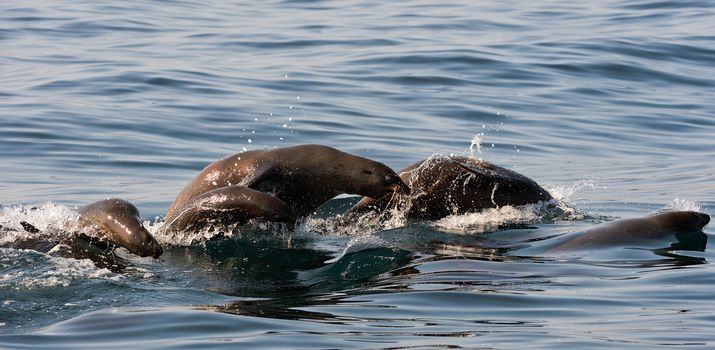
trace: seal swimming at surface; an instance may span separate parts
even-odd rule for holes
[[[80,224],[83,231],[93,226],[97,228],[102,235],[112,242],[122,247],[126,248],[129,252],[142,257],[150,257],[158,258],[163,252],[161,245],[157,242],[151,233],[143,226],[138,209],[132,204],[127,201],[116,198],[112,198],[95,202],[80,208],[76,211],[80,214]]]
[[[556,238],[557,242],[552,244],[547,253],[557,253],[567,251],[575,251],[595,249],[611,246],[621,246],[629,244],[635,244],[661,240],[680,233],[689,233],[701,231],[710,221],[709,215],[700,212],[690,211],[670,211],[643,217],[617,220],[597,225],[582,232],[572,233]]]
[[[114,269],[118,267],[117,263],[119,259],[114,255],[114,247],[119,246],[123,247],[133,254],[143,257],[149,257],[158,258],[163,252],[162,248],[149,231],[143,226],[137,208],[130,203],[121,199],[113,198],[95,202],[77,209],[78,220],[75,232],[43,232],[27,221],[20,221],[21,229],[32,235],[25,237],[19,236],[2,246],[19,249],[30,249],[57,256],[68,257],[79,259],[89,259],[99,266]],[[9,227],[0,227],[0,232],[8,233],[19,230]]]
[[[451,215],[456,215],[509,205],[516,206],[552,200],[552,196],[534,181],[529,178],[514,171],[506,169],[485,161],[467,157],[435,155],[425,160],[419,161],[400,170],[399,175],[412,191],[409,197],[407,212],[408,217],[431,220],[435,220]],[[383,199],[364,198],[348,211],[348,214],[360,214],[377,211],[382,212],[390,205],[389,200]]]
[[[234,218],[239,220],[259,217],[275,221],[292,222],[295,218],[308,215],[331,198],[344,193],[361,195],[372,198],[383,198],[399,192],[409,193],[410,189],[394,171],[382,163],[340,151],[328,146],[310,144],[289,147],[251,151],[230,155],[208,165],[182,190],[169,209],[165,218],[167,232],[186,230],[190,221],[179,216],[206,218],[205,223],[221,219],[232,210]],[[195,228],[202,223],[196,223]]]

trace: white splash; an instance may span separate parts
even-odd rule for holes
[[[77,230],[79,215],[72,209],[66,206],[48,202],[36,207],[24,206],[0,207],[0,225],[2,225],[2,235],[0,235],[0,244],[7,244],[18,240],[32,238],[52,237],[56,235],[65,235]],[[22,221],[30,224],[39,230],[37,233],[27,232],[22,225]]]
[[[36,252],[0,248],[0,262],[11,261],[27,264],[31,264],[34,268],[25,268],[15,269],[0,275],[0,287],[10,286],[15,288],[19,287],[28,288],[40,288],[61,286],[67,288],[73,281],[103,278],[114,280],[122,279],[122,275],[114,274],[106,269],[96,267],[90,260],[84,259],[80,260],[69,258],[54,257]],[[36,260],[43,260],[39,265]]]
[[[480,156],[482,153],[481,144],[483,140],[484,133],[479,133],[474,135],[471,141],[471,143],[469,147],[469,152],[470,158],[476,158],[474,152],[476,150]],[[477,159],[482,160],[481,156]]]
[[[218,224],[214,226],[208,225],[200,230],[192,230],[168,233],[163,229],[165,225],[163,218],[157,218],[154,222],[146,221],[142,222],[144,226],[162,246],[170,245],[181,246],[189,246],[199,244],[203,244],[212,239],[218,236],[227,238],[249,236],[255,233],[262,236],[271,235],[287,236],[289,232],[287,225],[280,223],[270,222],[259,219],[254,219],[242,224],[237,223],[228,225]]]
[[[516,206],[505,206],[498,208],[489,208],[477,212],[458,215],[451,215],[433,222],[431,225],[436,228],[445,231],[455,233],[481,233],[490,231],[501,225],[533,223],[542,220],[549,205],[553,206],[552,202],[541,202],[536,204],[514,207]]]
[[[593,181],[585,180],[576,182],[573,185],[557,187],[559,186],[546,186],[547,191],[551,194],[553,198],[561,202],[574,203],[577,199],[584,191],[593,190],[597,188],[597,184]]]
[[[702,206],[695,202],[684,199],[678,198],[674,198],[672,202],[667,205],[659,211],[688,211],[703,212]]]
[[[560,220],[564,220],[571,221],[584,219],[587,215],[576,210],[574,206],[566,201],[560,200],[556,195],[553,200],[518,206],[504,206],[497,208],[489,208],[476,212],[457,215],[451,215],[434,222],[430,225],[440,230],[454,233],[477,234],[492,231],[501,226],[508,225],[518,225],[531,224],[549,221]]]

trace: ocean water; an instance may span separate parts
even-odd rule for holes
[[[601,251],[548,256],[528,248],[537,241],[614,219],[641,216],[667,208],[715,212],[715,4],[709,1],[368,1],[27,1],[0,2],[0,225],[10,227],[26,220],[48,234],[58,235],[80,205],[109,197],[122,197],[137,205],[151,230],[156,230],[174,197],[206,164],[234,152],[309,143],[325,144],[399,168],[437,153],[472,155],[527,175],[551,191],[565,210],[561,216],[545,215],[540,207],[503,208],[430,222],[394,221],[379,227],[333,225],[330,218],[357,200],[350,196],[329,201],[321,214],[305,221],[294,231],[257,224],[222,240],[158,236],[168,249],[158,261],[125,255],[128,265],[122,272],[99,268],[87,260],[63,259],[28,250],[0,248],[0,348],[203,349],[207,348],[296,349],[369,349],[456,348],[532,349],[649,348],[715,348],[715,252],[713,223],[698,237],[644,247],[615,246]],[[4,232],[0,243],[18,239],[15,233]]]

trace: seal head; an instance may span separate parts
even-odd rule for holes
[[[143,257],[151,256],[157,258],[163,253],[163,249],[148,230],[142,224],[139,213],[136,207],[130,203],[121,199],[113,198],[96,202],[80,208],[78,212],[80,215],[80,226],[85,230],[95,226],[102,235],[112,242],[120,246],[125,248],[133,254]]]

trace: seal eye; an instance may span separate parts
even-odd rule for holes
[[[374,173],[370,170],[362,170],[362,173],[369,175],[371,175]]]

